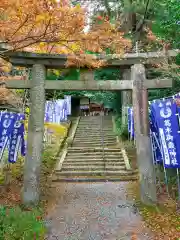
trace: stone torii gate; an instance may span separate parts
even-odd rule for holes
[[[146,80],[145,67],[153,66],[152,64],[158,63],[167,58],[167,56],[172,57],[176,56],[178,52],[173,50],[164,55],[164,52],[139,53],[126,54],[120,59],[111,55],[102,57],[99,58],[102,59],[107,60],[107,67],[109,66],[124,69],[131,69],[131,76],[123,80],[94,81],[92,72],[87,70],[86,74],[83,73],[79,81],[50,81],[46,80],[46,69],[55,69],[64,68],[67,60],[67,56],[61,55],[39,54],[19,52],[13,53],[8,53],[7,57],[14,66],[18,66],[32,68],[32,80],[11,80],[5,81],[6,87],[12,89],[30,89],[30,112],[28,124],[27,155],[26,156],[24,170],[24,178],[23,203],[27,205],[32,204],[37,204],[39,201],[40,190],[39,189],[39,178],[41,162],[41,155],[43,147],[44,118],[45,106],[45,90],[96,90],[119,91],[132,90],[135,124],[137,155],[140,179],[141,193],[141,198],[144,204],[151,204],[156,202],[156,190],[153,164],[149,133],[148,106],[148,98],[147,89],[168,88],[172,86],[172,80],[166,79],[158,79]]]

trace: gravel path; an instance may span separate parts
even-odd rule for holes
[[[132,240],[154,240],[151,234],[151,238],[147,230],[143,225],[143,222],[133,202],[126,199],[126,187],[127,183],[120,182],[122,183],[104,182],[106,183],[59,183],[59,189],[63,188],[64,190],[63,196],[59,198],[53,212],[50,212],[47,220],[47,224],[50,231],[47,240],[53,240],[57,239],[60,240]]]

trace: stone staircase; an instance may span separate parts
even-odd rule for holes
[[[126,170],[125,164],[122,153],[118,146],[115,134],[113,133],[112,118],[111,116],[91,116],[89,117],[81,117],[76,132],[73,142],[71,147],[69,147],[64,161],[61,169],[56,169],[56,176],[54,181],[95,181],[114,180],[120,181],[137,180],[137,174],[130,170]]]

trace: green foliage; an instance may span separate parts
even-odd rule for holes
[[[112,68],[104,68],[100,69],[97,69],[95,72],[94,76],[95,80],[115,80],[120,79],[121,75],[120,69]]]
[[[149,99],[149,101],[153,101],[151,100],[162,98],[169,97],[179,92],[180,92],[180,83],[179,79],[174,79],[173,86],[174,87],[166,89],[150,90],[148,91]]]
[[[156,1],[155,8],[154,6],[154,11],[155,21],[154,21],[152,26],[152,30],[155,34],[157,36],[161,39],[171,44],[171,48],[179,48],[180,46],[179,38],[180,34],[180,5],[178,0],[163,0],[159,1]],[[153,90],[149,91],[149,100],[171,96],[176,93],[180,91],[180,83],[179,79],[180,69],[176,68],[174,69],[170,67],[162,73],[163,77],[169,77],[173,79],[174,80],[173,87],[169,89],[157,90]],[[175,58],[175,63],[180,66],[180,54]],[[157,72],[154,73],[157,74]]]
[[[79,69],[71,68],[73,69],[69,69],[69,71],[67,75],[62,79],[64,80],[79,80],[80,74],[80,73]]]
[[[113,102],[115,97],[115,93],[111,92],[101,91],[100,91],[93,93],[93,92],[91,93],[90,98],[94,101],[99,103],[103,103],[105,107],[113,108]]]
[[[105,91],[100,91],[102,92],[97,92],[93,93],[92,99],[98,102],[99,102],[103,103],[105,107],[109,107],[113,109],[116,113],[120,113],[121,111],[121,92],[119,91],[115,92]],[[116,80],[121,79],[121,73],[120,69],[112,68],[103,68],[95,71],[95,75],[94,76],[96,81],[101,80]]]
[[[154,9],[155,13],[155,19],[154,23],[152,27],[153,32],[159,37],[164,40],[170,42],[174,48],[179,48],[180,46],[179,38],[180,34],[180,5],[179,0],[162,0],[160,1],[156,1],[156,5]]]
[[[117,115],[115,118],[116,134],[120,137],[121,137],[122,140],[127,140],[128,138],[128,124],[123,125],[122,122],[121,116]]]
[[[42,219],[43,212],[39,207],[30,209],[28,211],[22,210],[19,206],[11,208],[3,207],[5,206],[0,206],[0,240],[34,240],[32,239],[45,240],[46,229],[47,230],[44,222]],[[58,153],[60,149],[59,146],[59,140],[54,144],[48,145],[43,152],[42,159],[41,173],[40,180],[41,191],[44,191],[47,187],[46,182],[47,184],[47,178],[52,171],[56,163]],[[17,163],[11,165],[10,173],[13,175],[12,180],[17,178],[22,175],[23,167],[23,163],[21,164],[19,158]]]
[[[47,71],[47,80],[57,80],[57,76],[58,77],[53,71]]]
[[[45,226],[42,220],[41,219],[42,212],[38,209],[33,209],[33,211],[24,211],[19,207],[10,208],[4,207],[0,207],[0,240],[29,240],[36,239],[43,240],[45,236],[46,230]]]
[[[45,174],[45,175],[51,172],[56,162],[56,154],[58,153],[59,147],[58,145],[53,145],[55,146],[50,146],[46,147],[45,151],[43,152],[42,165],[42,169],[41,169],[43,174]]]

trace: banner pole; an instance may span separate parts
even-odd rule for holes
[[[156,151],[154,151],[154,146],[155,148],[154,142],[152,137],[152,133],[150,129],[151,148],[152,150],[153,160],[155,175],[155,184],[157,184],[157,180],[158,180],[158,184],[159,186],[160,192],[162,192],[161,185],[161,181],[160,179],[158,166],[156,161],[157,159],[156,155]]]
[[[177,180],[178,194],[178,202],[177,207],[179,211],[180,203],[180,181],[179,174],[179,170],[177,167],[176,171],[177,175]],[[179,111],[176,115],[178,119],[178,123],[180,127],[180,120]],[[173,99],[175,99],[175,96],[173,96]],[[179,130],[178,133],[180,133]]]
[[[160,173],[161,173],[159,166],[159,164],[157,164],[157,173],[159,177],[159,178],[160,192],[162,193],[161,179]],[[154,138],[156,142],[157,146],[160,150],[162,158],[163,158],[163,154],[159,143],[155,133],[153,133]],[[156,156],[156,151],[155,154]],[[156,158],[157,160],[157,157]]]
[[[178,202],[177,207],[179,211],[180,203],[180,182],[179,173],[179,169],[178,168],[176,169],[177,173],[177,179],[178,193]]]
[[[164,157],[163,159],[163,163],[164,175],[165,180],[166,190],[169,198],[170,195],[169,192],[168,181],[167,170],[166,172]],[[161,152],[162,153],[163,153],[162,146],[160,146]],[[163,154],[162,155],[163,157]]]

